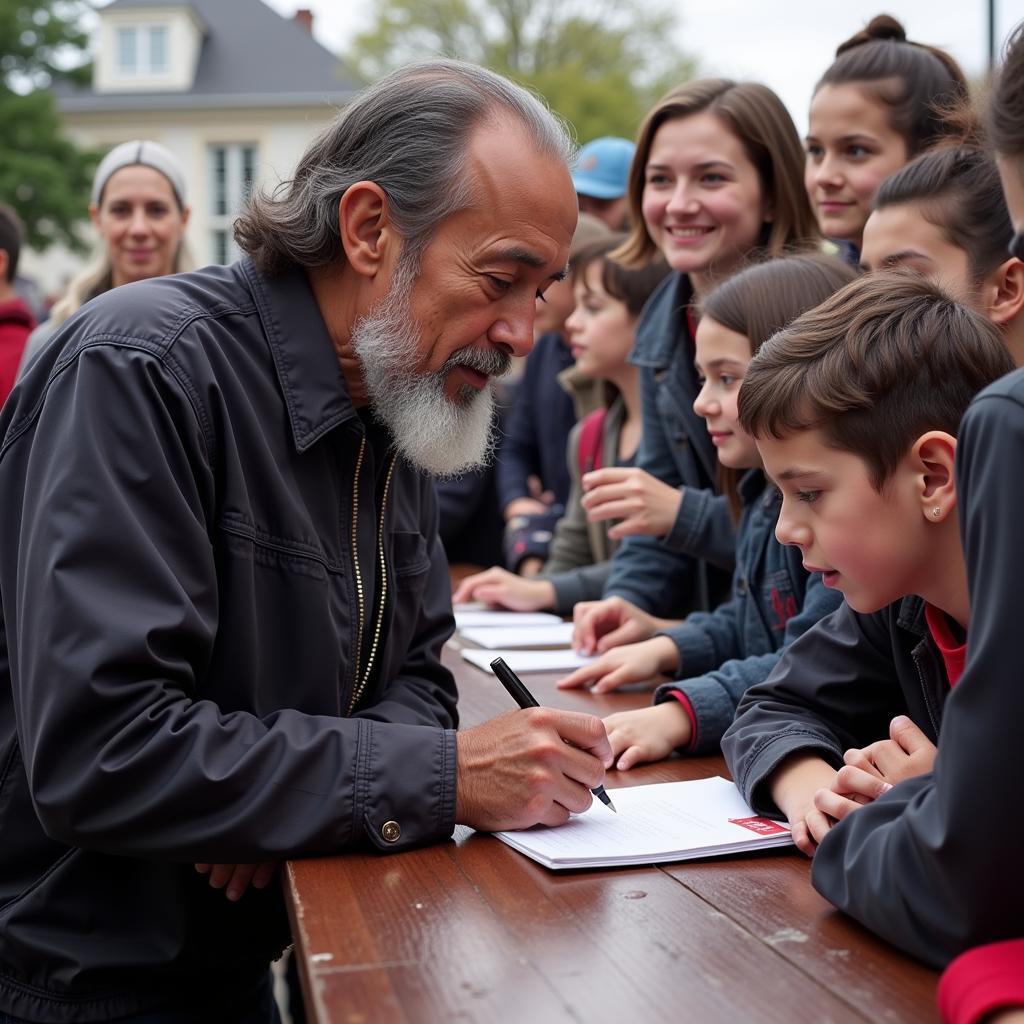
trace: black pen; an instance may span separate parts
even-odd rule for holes
[[[540,707],[539,703],[533,696],[522,681],[512,670],[502,658],[496,658],[490,664],[491,669],[508,692],[521,708]],[[601,784],[591,790],[592,794],[613,811],[617,812],[610,798]]]

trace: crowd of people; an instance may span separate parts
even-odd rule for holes
[[[456,822],[487,830],[559,825],[586,808],[605,773],[672,756],[719,752],[755,812],[787,821],[819,891],[836,906],[943,974],[940,1009],[952,1023],[1024,1020],[1024,906],[1013,883],[1024,835],[1009,802],[1024,696],[1015,656],[1015,581],[1024,569],[1018,514],[1024,492],[1024,206],[1024,25],[1015,31],[989,96],[976,97],[950,54],[907,39],[901,24],[883,14],[842,45],[813,92],[804,141],[777,95],[759,83],[704,78],[672,88],[645,117],[634,140],[598,138],[576,153],[562,124],[532,95],[487,70],[448,60],[409,66],[368,88],[311,144],[282,188],[252,196],[235,227],[242,261],[195,271],[186,247],[187,185],[175,155],[151,140],[118,145],[97,168],[90,211],[100,244],[96,257],[40,327],[12,290],[22,232],[13,211],[0,206],[0,596],[0,1022],[119,1021],[125,1024],[276,1020],[266,966],[290,941],[275,878],[280,860],[368,846],[387,852],[450,836]],[[602,719],[538,707],[459,730],[456,687],[439,654],[452,629],[452,601],[573,616],[575,648],[595,657],[558,684],[598,692],[649,684],[651,706]],[[451,592],[448,561],[479,565]]]

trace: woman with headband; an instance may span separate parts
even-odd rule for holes
[[[94,176],[89,214],[99,236],[96,258],[85,270],[72,280],[64,297],[55,304],[50,319],[35,330],[28,340],[21,362],[19,376],[59,326],[91,298],[120,285],[190,269],[195,265],[183,238],[191,210],[187,204],[184,172],[177,158],[166,147],[149,140],[136,140],[117,145],[101,161]]]

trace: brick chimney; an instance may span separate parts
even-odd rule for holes
[[[299,25],[308,33],[312,36],[313,26],[313,10],[306,8],[299,8],[294,12],[293,20]]]

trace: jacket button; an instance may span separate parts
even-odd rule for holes
[[[384,840],[390,843],[397,842],[401,835],[401,827],[396,821],[390,820],[383,824],[381,828],[381,834]]]

